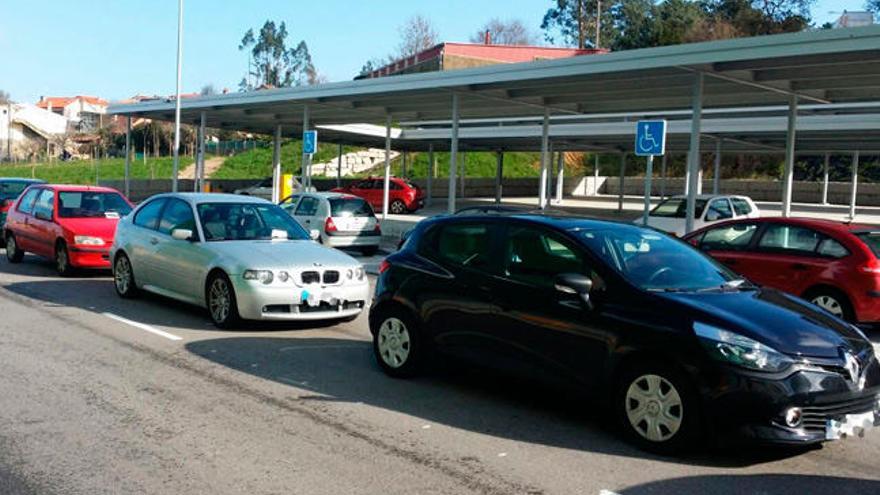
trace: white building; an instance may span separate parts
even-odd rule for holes
[[[31,104],[10,103],[0,105],[0,157],[6,160],[25,160],[41,154],[56,155],[62,152],[57,147],[57,137],[66,133],[68,129],[68,120],[62,115],[43,109]]]
[[[71,97],[42,97],[37,104],[38,107],[63,116],[73,124],[74,129],[81,132],[93,132],[102,126],[108,105],[107,101],[97,97],[79,95]]]
[[[864,11],[843,11],[842,15],[835,21],[834,26],[836,28],[859,27],[872,25],[874,20],[873,13]]]

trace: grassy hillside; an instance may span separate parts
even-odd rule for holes
[[[98,160],[76,160],[78,161],[26,164],[0,164],[0,176],[7,177],[34,177],[54,183],[85,184],[95,184],[97,166],[97,176],[102,180],[124,179],[124,158],[119,158]],[[141,179],[158,178],[170,178],[172,174],[173,160],[169,157],[148,158],[146,165],[140,160],[132,160],[131,173],[133,178]],[[187,157],[182,157],[180,163],[181,170],[191,163],[191,159]]]
[[[220,179],[235,179],[268,177],[272,175],[272,162],[273,150],[270,146],[265,148],[259,148],[228,157],[221,168],[211,178]],[[282,166],[284,173],[290,173],[299,174],[302,160],[302,146],[300,140],[282,144],[281,155]],[[338,146],[334,144],[319,145],[318,152],[313,157],[313,164],[332,160],[337,156]],[[355,151],[359,148],[344,146],[343,153]]]

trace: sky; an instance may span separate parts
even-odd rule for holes
[[[236,90],[247,68],[247,54],[237,49],[245,30],[260,27],[267,19],[286,22],[291,44],[306,40],[316,68],[332,82],[352,79],[367,60],[392,54],[399,40],[397,28],[413,15],[420,14],[432,20],[442,41],[467,41],[489,18],[518,19],[540,36],[540,22],[552,0],[185,0],[184,23],[183,92],[195,92],[205,85]],[[35,102],[42,96],[94,95],[115,101],[136,94],[173,94],[175,89],[177,0],[0,0],[0,88],[10,93],[14,101]],[[861,10],[865,0],[818,0],[812,14],[817,25],[837,18],[841,10]]]

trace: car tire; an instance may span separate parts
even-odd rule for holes
[[[377,246],[366,246],[360,248],[360,252],[365,256],[375,256],[378,251],[379,247]]]
[[[54,260],[55,264],[55,268],[58,274],[63,277],[69,277],[73,275],[75,269],[71,266],[70,261],[69,252],[66,243],[60,240],[55,244],[55,256]]]
[[[139,290],[136,283],[132,265],[126,254],[120,253],[116,258],[114,262],[112,271],[116,293],[122,298],[130,299],[138,296]]]
[[[23,259],[25,253],[18,248],[17,242],[14,235],[11,232],[6,234],[6,254],[7,260],[11,263],[20,263]]]
[[[417,375],[421,370],[424,351],[418,326],[414,319],[404,310],[397,308],[392,308],[381,313],[375,318],[371,318],[371,324],[376,326],[370,330],[373,336],[373,348],[375,357],[381,369],[388,375],[395,378],[407,378]]]
[[[408,212],[406,205],[402,200],[397,199],[392,201],[389,206],[389,211],[393,214],[404,214]]]
[[[854,311],[849,299],[842,291],[829,287],[821,287],[808,291],[802,298],[838,317],[843,319],[848,322],[856,323]]]
[[[209,277],[206,287],[206,303],[210,317],[215,326],[222,329],[230,329],[236,327],[240,322],[240,318],[237,306],[237,302],[233,285],[226,274],[222,273],[216,273]]]
[[[648,363],[631,367],[621,374],[614,400],[614,413],[627,440],[644,450],[667,455],[680,453],[693,448],[702,431],[702,422],[703,412],[697,395],[690,381],[683,373],[665,365]]]

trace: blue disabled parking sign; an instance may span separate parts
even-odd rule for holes
[[[648,156],[663,155],[665,151],[666,131],[666,120],[651,120],[649,121],[639,121],[637,124],[635,148],[636,155],[641,156]]]
[[[312,154],[316,153],[317,149],[317,131],[312,130],[310,131],[305,131],[303,134],[303,152],[307,154]]]

